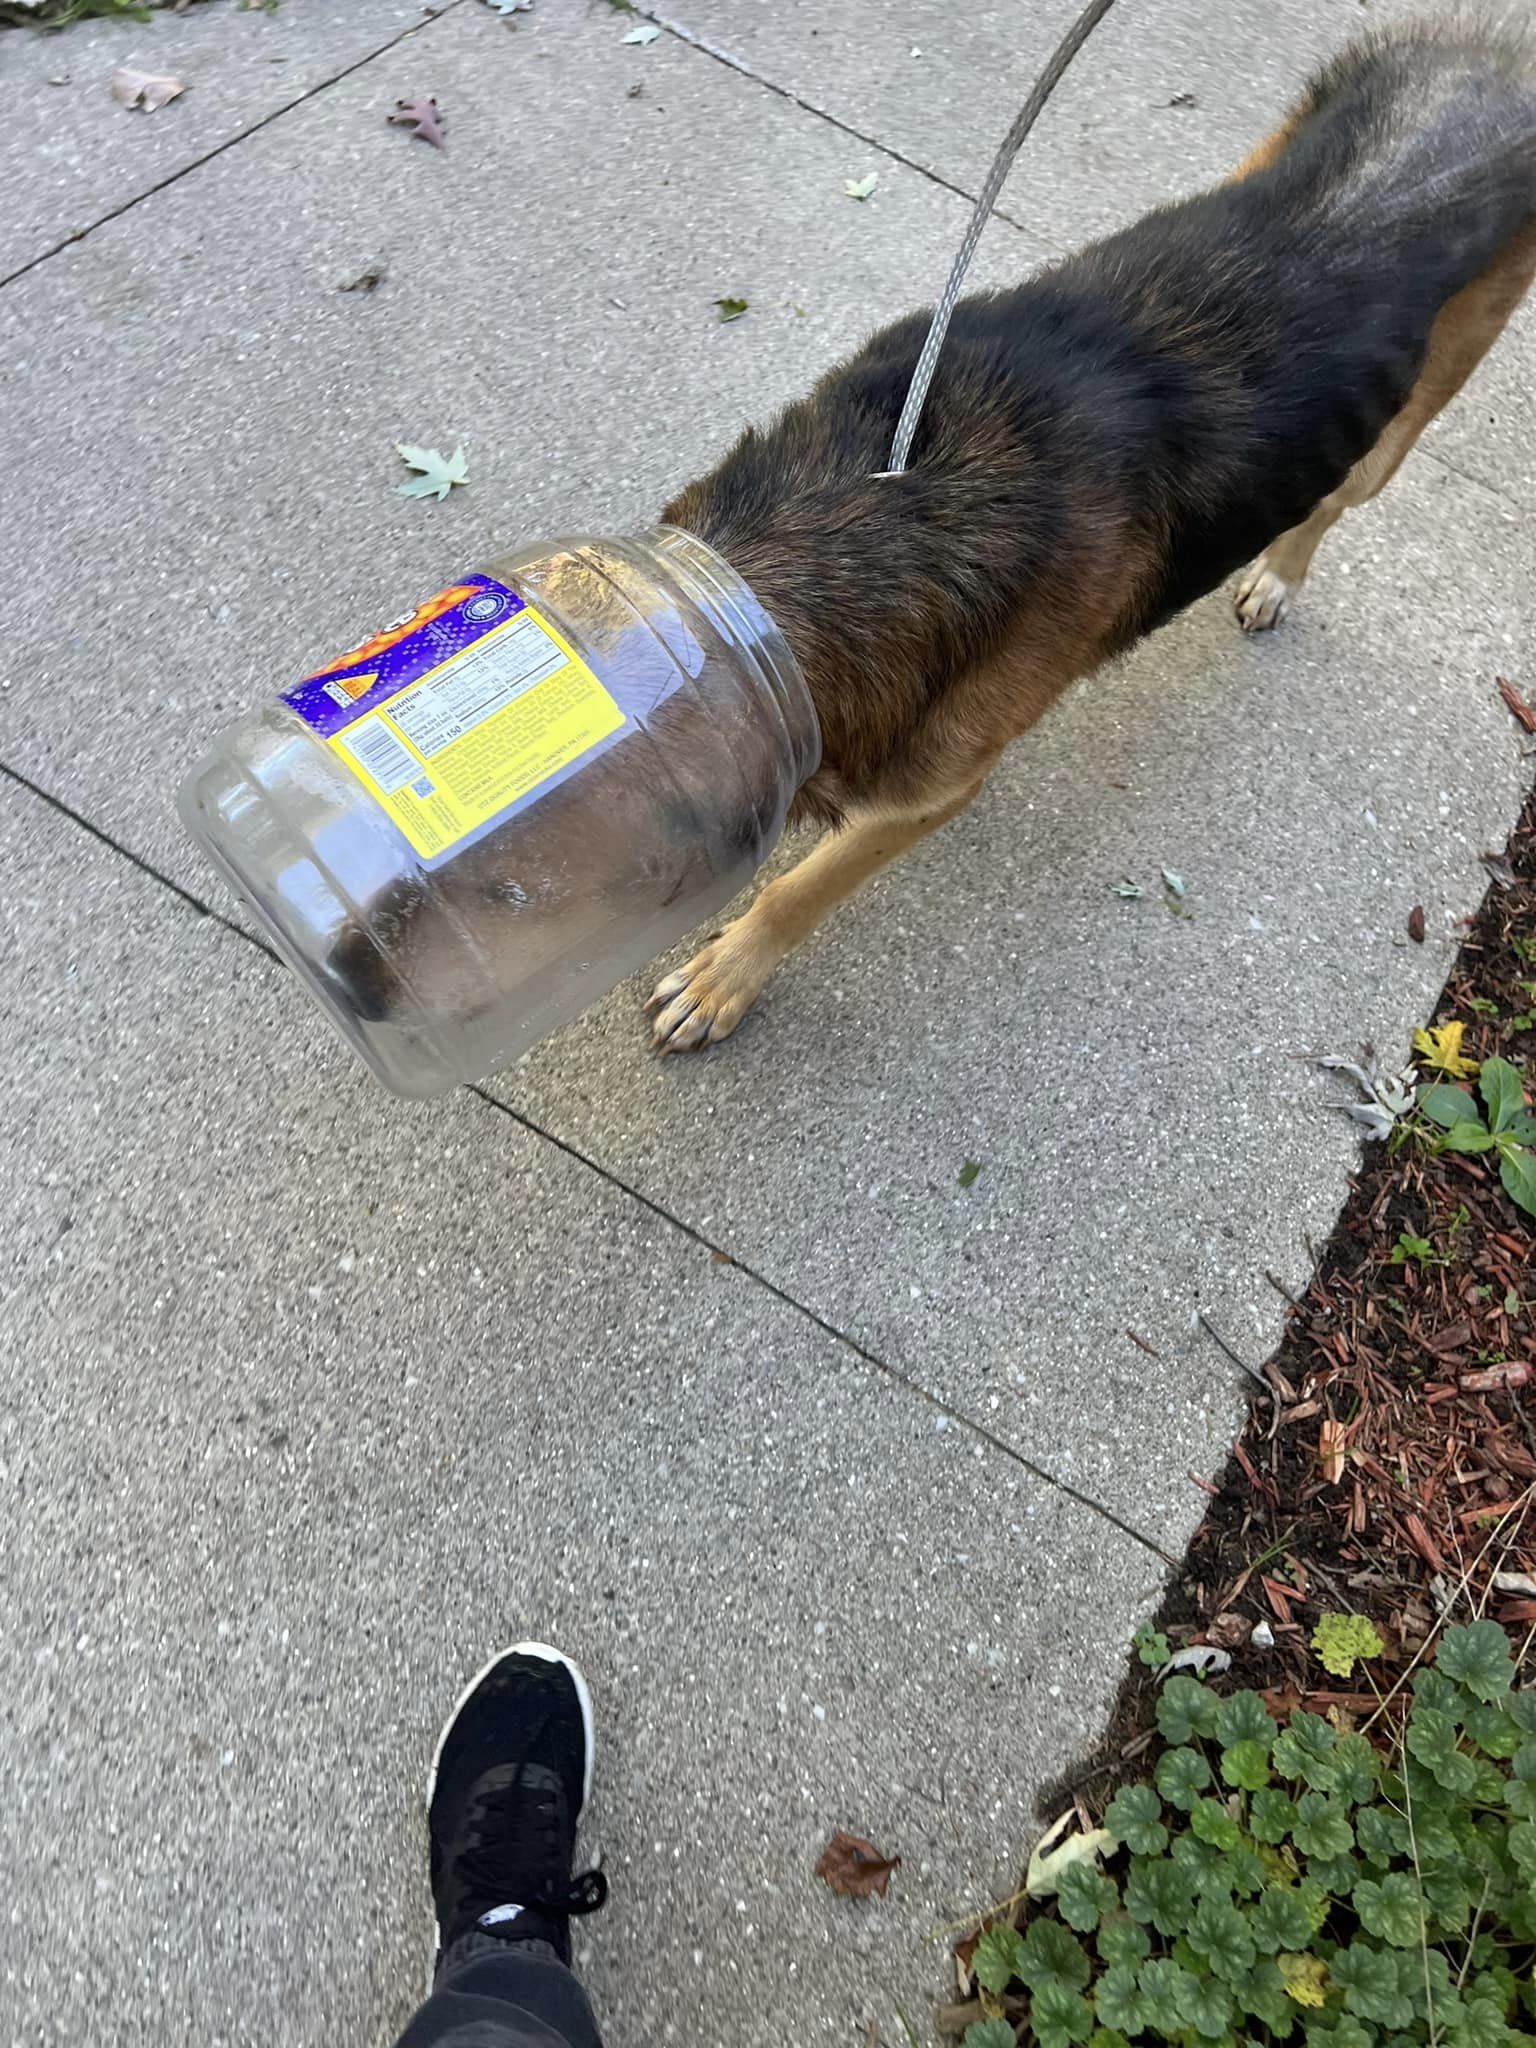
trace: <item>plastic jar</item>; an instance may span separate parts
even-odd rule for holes
[[[710,547],[679,529],[653,528],[623,539],[574,539],[514,553],[456,584],[225,731],[181,789],[185,825],[349,1043],[387,1087],[406,1097],[430,1097],[501,1068],[724,905],[748,881],[780,836],[793,794],[820,762],[820,733],[807,688],[789,647],[741,578]]]

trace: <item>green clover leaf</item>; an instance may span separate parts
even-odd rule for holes
[[[1267,1741],[1243,1739],[1226,1748],[1221,1758],[1221,1775],[1228,1785],[1256,1792],[1268,1785],[1270,1777],[1269,1757],[1270,1745]]]
[[[1198,1796],[1212,1781],[1211,1769],[1205,1757],[1193,1749],[1182,1747],[1167,1749],[1159,1759],[1154,1775],[1156,1790],[1171,1807],[1186,1813],[1192,1808]]]
[[[1216,1717],[1215,1736],[1224,1749],[1245,1741],[1261,1742],[1268,1746],[1277,1733],[1276,1723],[1261,1698],[1251,1690],[1243,1690],[1232,1694],[1220,1702]]]
[[[1127,1912],[1136,1920],[1153,1925],[1159,1933],[1171,1939],[1185,1926],[1192,1910],[1195,1892],[1195,1880],[1185,1869],[1170,1860],[1133,1858],[1131,1869],[1124,1885],[1123,1897]]]
[[[1086,2042],[1093,2028],[1094,2010],[1082,1995],[1057,1979],[1051,1979],[1033,1993],[1030,2006],[1030,2023],[1041,2048],[1067,2048],[1067,2044]]]
[[[1071,1927],[1081,1932],[1092,1932],[1097,1926],[1102,1915],[1114,1911],[1120,1899],[1115,1883],[1102,1875],[1089,1860],[1066,1865],[1058,1877],[1056,1901],[1061,1918]]]
[[[1408,1854],[1408,1831],[1405,1819],[1374,1805],[1362,1808],[1354,1820],[1359,1848],[1370,1862],[1379,1867],[1386,1867],[1395,1856]]]
[[[1210,1797],[1204,1797],[1196,1801],[1190,1813],[1190,1826],[1197,1839],[1219,1849],[1228,1850],[1236,1848],[1241,1838],[1241,1832],[1236,1822],[1221,1803]]]
[[[1492,1620],[1482,1620],[1466,1625],[1448,1627],[1442,1635],[1435,1659],[1440,1673],[1465,1687],[1485,1703],[1500,1700],[1509,1692],[1514,1673],[1513,1660],[1504,1628]]]
[[[1160,1820],[1161,1803],[1155,1790],[1146,1784],[1121,1787],[1111,1801],[1104,1818],[1104,1825],[1113,1836],[1131,1850],[1134,1855],[1159,1856],[1167,1846],[1168,1834]]]
[[[1017,2048],[1017,2032],[1010,2022],[997,2018],[973,2022],[967,2027],[962,2039],[962,2048]]]
[[[1250,1806],[1249,1825],[1253,1836],[1262,1843],[1275,1844],[1282,1842],[1294,1827],[1299,1816],[1296,1803],[1279,1790],[1265,1789],[1255,1793]]]
[[[1197,1735],[1208,1737],[1215,1733],[1220,1701],[1204,1684],[1184,1674],[1175,1674],[1164,1682],[1157,1704],[1156,1717],[1159,1732],[1169,1745],[1176,1746],[1190,1742]]]
[[[1255,1942],[1244,1913],[1218,1893],[1208,1893],[1199,1900],[1186,1932],[1189,1945],[1205,1962],[1214,1975],[1231,1983],[1239,1982],[1251,1967],[1256,1957]]]
[[[1096,1935],[1096,1948],[1107,1968],[1137,1967],[1150,1953],[1150,1941],[1143,1926],[1120,1912],[1102,1920]]]
[[[1129,2035],[1139,2034],[1147,2024],[1146,2003],[1138,1987],[1136,1967],[1128,1963],[1112,1965],[1097,1982],[1094,1993],[1095,2005],[1099,2018],[1110,2027]]]
[[[1417,1947],[1425,1938],[1423,1901],[1414,1879],[1405,1873],[1389,1873],[1380,1883],[1366,1878],[1355,1885],[1351,1898],[1364,1930],[1399,1948]]]
[[[980,1938],[972,1960],[972,1971],[978,1983],[993,1995],[1000,1994],[1020,1975],[1020,1967],[1023,1957],[1023,1939],[1015,1928],[1000,1927],[986,1930]]]
[[[1265,1890],[1249,1916],[1249,1929],[1259,1950],[1269,1954],[1282,1950],[1303,1950],[1310,1944],[1313,1928],[1306,1904],[1295,1888],[1275,1886]]]
[[[1291,1715],[1289,1725],[1274,1741],[1272,1753],[1275,1770],[1286,1779],[1302,1779],[1315,1791],[1332,1790],[1336,1778],[1332,1754],[1336,1740],[1334,1730],[1320,1717],[1298,1710]]]
[[[1353,1833],[1344,1806],[1320,1793],[1310,1792],[1298,1802],[1298,1821],[1292,1832],[1297,1848],[1310,1859],[1328,1860],[1345,1856],[1353,1846]]]
[[[1198,1988],[1196,1979],[1184,1968],[1170,1959],[1149,1961],[1141,1967],[1138,1978],[1145,2016],[1144,2024],[1163,2034],[1176,2035],[1186,2027],[1189,2003]]]
[[[1339,1951],[1328,1964],[1333,1981],[1345,1990],[1345,2010],[1354,2015],[1398,2030],[1411,2024],[1414,2014],[1413,2000],[1401,1988],[1396,1957],[1356,1937],[1347,1948]]]
[[[1034,1993],[1053,1983],[1075,1992],[1087,1986],[1091,1973],[1091,1961],[1077,1937],[1055,1920],[1037,1916],[1031,1920],[1024,1936],[1021,1955],[1015,1973]]]

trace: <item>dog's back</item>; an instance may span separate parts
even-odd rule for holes
[[[1149,585],[1137,628],[1156,623],[1215,586],[1337,487],[1405,404],[1421,372],[1437,317],[1536,217],[1536,63],[1529,40],[1470,28],[1427,24],[1365,37],[1327,65],[1249,171],[1199,199],[1161,210],[1062,268],[1075,285],[1098,288],[1161,362],[1190,364],[1189,404],[1172,408],[1175,438],[1189,422],[1202,441],[1197,462],[1176,439],[1161,463],[1152,426],[1152,468],[1171,505],[1165,573]]]

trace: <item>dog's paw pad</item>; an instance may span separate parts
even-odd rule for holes
[[[1288,610],[1292,587],[1261,561],[1244,575],[1237,587],[1233,599],[1235,614],[1244,631],[1250,633],[1272,630],[1282,622]]]

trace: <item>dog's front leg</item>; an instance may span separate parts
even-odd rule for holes
[[[980,777],[952,799],[913,812],[875,811],[854,814],[787,874],[768,885],[741,918],[730,924],[679,970],[661,980],[650,999],[655,1049],[663,1054],[700,1050],[733,1032],[781,960],[812,933],[824,916],[885,864],[957,814],[972,800],[981,785]]]

